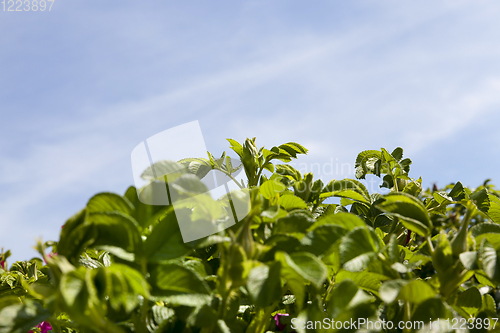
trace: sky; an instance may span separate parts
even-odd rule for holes
[[[72,215],[85,206],[89,198],[100,191],[122,193],[133,183],[131,152],[139,143],[160,132],[198,119],[208,149],[216,156],[229,149],[226,137],[242,141],[248,137],[257,137],[257,144],[269,147],[291,141],[300,143],[309,149],[309,154],[299,159],[295,165],[327,181],[331,179],[354,178],[354,160],[361,150],[403,147],[406,156],[413,160],[410,177],[422,177],[424,186],[462,181],[466,186],[476,187],[489,177],[499,185],[500,149],[500,1],[307,1],[285,0],[249,1],[109,1],[55,0],[50,11],[11,12],[0,10],[0,246],[13,252],[12,260],[29,259],[37,254],[32,248],[37,238],[57,241],[61,226]]]

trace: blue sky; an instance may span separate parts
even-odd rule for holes
[[[0,12],[0,245],[13,251],[13,259],[26,259],[36,254],[31,247],[40,235],[45,240],[57,239],[60,227],[67,218],[84,206],[93,194],[103,191],[123,192],[133,182],[130,159],[131,150],[143,140],[163,130],[199,119],[208,149],[216,154],[228,149],[224,138],[243,139],[256,136],[259,144],[270,146],[294,140],[309,148],[310,154],[298,161],[305,165],[334,163],[351,165],[360,150],[402,147],[413,161],[411,177],[422,176],[425,186],[459,181],[474,188],[488,178],[499,184],[500,148],[500,19],[500,2],[493,1],[313,1],[278,0],[233,2],[223,1],[55,1],[51,12]],[[353,177],[353,169],[344,173],[320,175],[323,179]]]

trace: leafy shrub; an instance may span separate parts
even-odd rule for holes
[[[136,188],[130,187],[124,195],[101,193],[92,197],[84,208],[65,223],[58,242],[38,243],[37,248],[43,258],[14,263],[9,269],[5,262],[10,252],[2,253],[0,259],[0,332],[27,332],[31,330],[62,332],[241,332],[292,331],[292,320],[324,322],[325,318],[343,322],[361,318],[394,322],[464,319],[497,319],[497,295],[500,282],[500,192],[487,182],[472,191],[458,182],[442,189],[422,190],[422,180],[409,177],[411,160],[403,157],[403,150],[397,147],[391,154],[386,149],[362,151],[355,160],[356,178],[363,179],[369,173],[382,178],[382,186],[390,190],[388,194],[370,193],[360,181],[353,179],[333,180],[326,185],[310,173],[302,174],[287,163],[308,151],[297,143],[288,143],[269,150],[255,147],[255,138],[241,144],[230,139],[231,148],[239,156],[248,180],[247,186],[251,199],[250,214],[241,221],[220,233],[184,244],[172,206],[148,206],[138,201]],[[236,169],[224,155],[218,160],[209,153],[209,159],[198,158],[180,161],[181,177],[202,176],[212,169],[218,169],[230,176]],[[327,326],[305,329],[299,325],[294,331],[330,332]],[[330,197],[340,197],[340,204],[324,203]],[[182,182],[170,191],[183,191]],[[240,187],[246,185],[234,179]],[[483,331],[476,325],[472,330]]]

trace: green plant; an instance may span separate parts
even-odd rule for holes
[[[459,317],[469,321],[466,326],[477,332],[492,327],[498,315],[496,295],[500,284],[500,192],[487,182],[472,191],[458,182],[442,189],[422,190],[422,180],[409,177],[411,160],[403,157],[403,150],[397,147],[391,154],[386,149],[362,151],[356,159],[356,177],[362,179],[369,173],[382,178],[382,186],[390,190],[388,194],[370,193],[360,181],[354,179],[332,180],[326,185],[310,173],[302,174],[288,164],[273,164],[277,161],[287,162],[308,151],[297,143],[287,143],[271,149],[257,148],[254,137],[241,144],[229,139],[231,147],[239,157],[248,180],[247,186],[251,200],[250,213],[240,222],[217,234],[189,243],[183,242],[172,206],[149,206],[138,200],[136,188],[130,187],[124,195],[101,193],[92,197],[84,208],[65,223],[58,242],[38,243],[37,248],[43,258],[14,263],[8,270],[4,263],[10,252],[0,254],[0,332],[26,332],[41,322],[48,322],[54,332],[223,332],[309,331],[330,332],[329,324],[366,319],[395,323],[395,328],[383,327],[384,331],[411,331],[397,326],[398,322],[442,320],[462,327]],[[212,168],[222,171],[242,189],[246,185],[232,176],[236,170],[225,153],[218,160],[209,153],[209,158],[192,158],[179,161],[174,168],[180,173],[169,188],[170,195],[206,190],[193,174],[202,179]],[[202,201],[205,211],[215,212],[215,201]],[[321,322],[323,327],[310,328],[295,324]],[[330,197],[340,197],[340,204],[324,203]],[[182,213],[194,218],[195,210],[187,208]],[[232,204],[237,204],[238,196],[233,195]]]

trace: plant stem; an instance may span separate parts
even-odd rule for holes
[[[251,185],[256,186],[258,184],[259,180],[260,177],[262,173],[264,168],[262,167],[261,167],[255,179],[255,183]]]
[[[459,255],[467,249],[467,240],[468,228],[471,218],[476,210],[473,205],[469,204],[468,206],[459,231],[452,240],[451,243],[452,250],[454,255],[457,256]]]
[[[432,242],[432,240],[430,236],[431,235],[427,236],[426,241],[427,239],[427,243],[429,247],[431,254],[435,253],[434,252],[434,248]]]
[[[405,322],[409,322],[411,318],[411,306],[409,301],[406,301],[404,304],[404,311],[405,309],[404,316],[404,320]],[[405,332],[409,332],[412,330],[405,327],[406,328],[402,331]]]
[[[326,302],[328,297],[329,297],[331,291],[332,291],[334,284],[336,275],[334,274],[332,277],[326,292],[324,301],[325,303],[324,305],[326,306]]]

